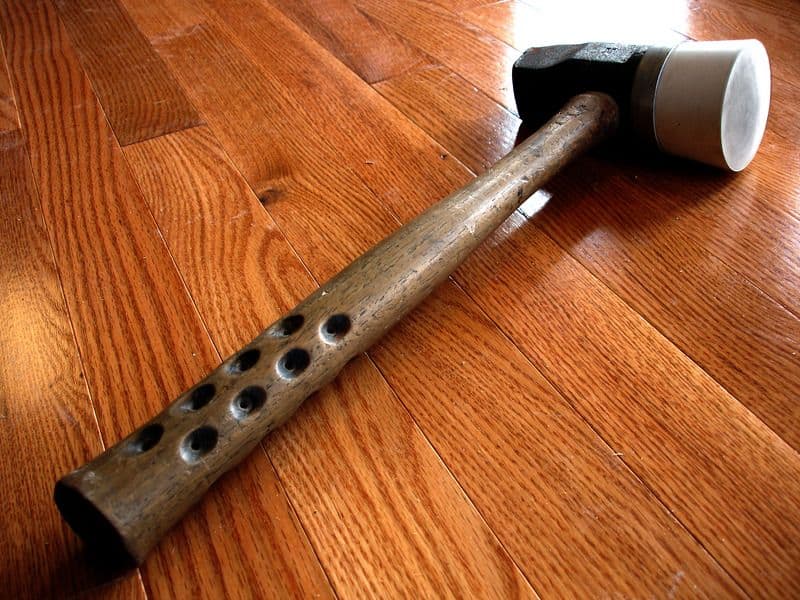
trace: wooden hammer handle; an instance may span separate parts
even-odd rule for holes
[[[128,562],[140,563],[148,552],[220,476],[249,454],[264,436],[285,421],[306,398],[334,378],[348,361],[366,350],[450,274],[484,238],[500,225],[519,205],[568,162],[610,134],[617,127],[617,106],[610,97],[595,92],[573,97],[554,118],[484,174],[421,214],[348,266],[175,401],[144,426],[56,484],[55,501],[67,521],[83,539],[109,553],[115,553]]]

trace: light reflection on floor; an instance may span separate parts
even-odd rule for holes
[[[552,196],[551,193],[544,189],[539,189],[520,206],[518,210],[521,213],[528,219],[532,218],[542,209]]]
[[[495,11],[491,17],[493,33],[519,50],[534,46],[594,41],[657,44],[674,44],[684,38],[677,31],[687,30],[685,26],[692,16],[686,0],[669,0],[658,2],[646,2],[627,0],[612,0],[608,2],[584,1],[565,3],[553,0],[510,0],[509,2],[482,8],[487,11]]]

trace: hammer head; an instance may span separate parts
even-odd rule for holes
[[[621,133],[635,136],[666,152],[734,171],[742,170],[754,158],[765,129],[770,99],[770,69],[766,49],[756,40],[685,42],[669,47],[600,43],[552,46],[528,49],[515,63],[512,74],[516,102],[520,116],[528,125],[537,126],[549,119],[570,97],[582,92],[599,91],[611,95],[621,107]]]

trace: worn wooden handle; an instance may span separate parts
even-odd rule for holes
[[[612,98],[595,92],[574,97],[553,119],[484,174],[435,205],[360,257],[185,393],[136,432],[56,483],[55,500],[64,518],[86,542],[138,565],[150,550],[220,476],[246,457],[265,435],[285,421],[306,398],[334,378],[348,361],[367,349],[449,275],[473,249],[561,167],[615,130],[618,110]]]

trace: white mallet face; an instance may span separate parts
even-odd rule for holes
[[[765,130],[770,100],[770,71],[769,60],[764,46],[758,40],[739,40],[735,41],[683,42],[671,50],[664,61],[657,81],[653,103],[653,127],[657,144],[663,151],[734,171],[741,171],[751,162],[759,146]]]

